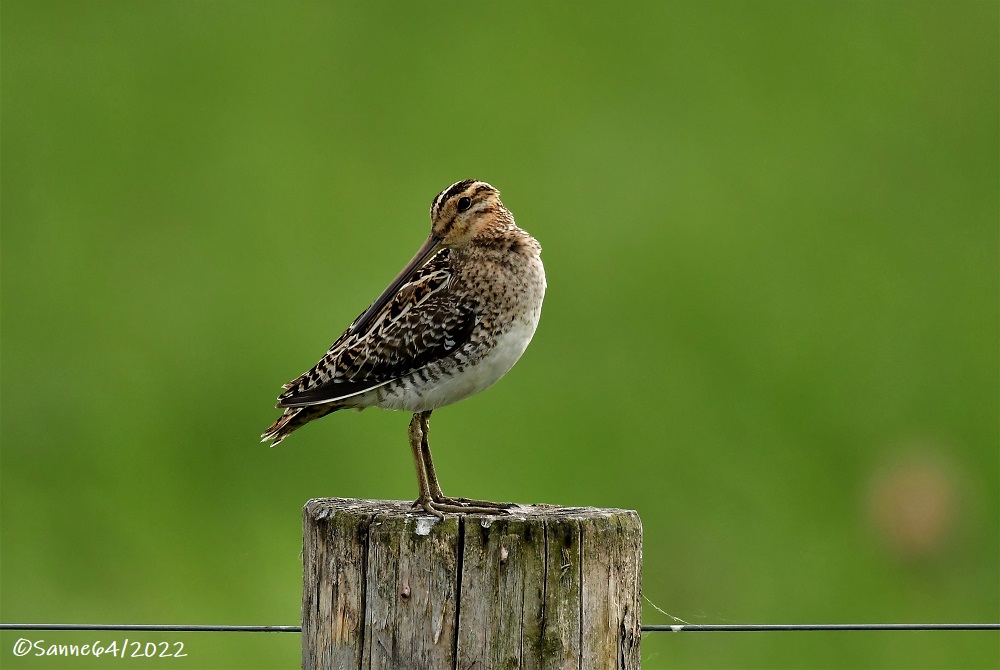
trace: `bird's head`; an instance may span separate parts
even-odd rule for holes
[[[431,232],[416,254],[381,295],[355,323],[349,331],[353,333],[362,331],[404,284],[442,249],[457,249],[465,247],[478,238],[515,227],[513,217],[500,200],[498,191],[488,183],[475,180],[465,180],[455,183],[437,195],[432,203],[430,213],[432,224]]]
[[[437,195],[431,204],[430,213],[432,223],[431,238],[437,238],[440,248],[460,248],[466,246],[473,240],[496,227],[512,223],[512,217],[499,198],[499,192],[488,183],[475,180],[464,180],[454,184]]]

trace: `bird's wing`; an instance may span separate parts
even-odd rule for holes
[[[350,327],[312,369],[285,385],[286,391],[278,397],[278,408],[295,407],[334,402],[371,390],[406,375],[450,354],[468,341],[476,322],[474,306],[462,303],[445,289],[451,277],[448,250],[443,250],[415,274],[396,294],[362,331],[352,334]]]

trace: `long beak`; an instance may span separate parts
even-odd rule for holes
[[[417,270],[426,264],[429,259],[441,249],[441,238],[432,233],[422,245],[414,256],[397,276],[350,329],[351,335],[364,331],[368,326],[373,318],[385,307],[396,294],[401,286],[410,279]]]

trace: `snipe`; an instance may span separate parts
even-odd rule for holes
[[[538,242],[518,226],[492,186],[482,181],[464,180],[442,191],[431,204],[431,234],[406,266],[377,299],[351,325],[312,369],[285,385],[276,405],[285,413],[261,435],[274,446],[298,428],[339,409],[376,407],[414,412],[409,428],[409,439],[420,491],[414,506],[440,517],[445,513],[491,513],[510,505],[443,495],[435,470],[428,442],[428,420],[432,411],[471,396],[498,381],[521,356],[533,335],[539,319],[546,283]]]

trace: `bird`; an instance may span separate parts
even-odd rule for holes
[[[375,408],[413,412],[407,432],[418,483],[418,497],[412,506],[442,519],[446,513],[505,513],[512,504],[444,496],[436,473],[428,441],[430,414],[435,410],[467,398],[494,384],[510,370],[529,345],[539,322],[546,283],[539,242],[515,223],[514,217],[501,201],[498,189],[483,181],[468,179],[454,183],[434,197],[430,207],[431,231],[417,252],[376,300],[362,312],[311,369],[284,385],[276,406],[284,412],[261,436],[261,441],[276,446],[294,431],[337,410]]]

